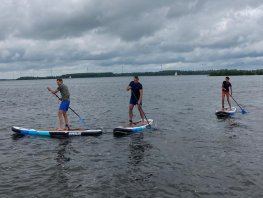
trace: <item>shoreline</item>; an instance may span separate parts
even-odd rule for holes
[[[195,70],[197,71],[191,70],[186,71],[182,70],[166,70],[154,72],[142,72],[120,73],[107,72],[101,73],[78,73],[66,74],[58,76],[48,76],[42,77],[26,76],[20,77],[16,79],[0,79],[0,81],[21,80],[34,80],[51,79],[55,79],[60,78],[64,79],[77,78],[90,78],[111,77],[117,77],[136,76],[134,75],[141,76],[171,76],[192,75],[198,75],[219,76],[248,76],[259,75],[263,75],[263,69],[253,70],[234,70],[236,69],[230,70],[225,69],[223,70]]]

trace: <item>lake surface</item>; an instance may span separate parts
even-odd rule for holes
[[[0,197],[150,197],[263,197],[263,151],[262,110],[263,76],[253,76],[231,77],[234,98],[250,113],[244,115],[239,112],[233,118],[224,120],[215,118],[215,111],[221,107],[221,84],[225,77],[193,76],[172,76],[168,77],[141,77],[140,81],[144,87],[143,108],[148,118],[154,118],[156,131],[149,130],[140,134],[117,138],[112,135],[113,128],[125,124],[128,119],[128,109],[129,93],[124,90],[132,79],[127,77],[107,78],[67,79],[64,83],[69,86],[71,94],[71,107],[86,120],[86,126],[90,128],[103,128],[104,134],[98,137],[76,137],[61,139],[31,136],[25,136],[21,138],[13,137],[11,129],[12,125],[33,128],[57,127],[57,110],[59,103],[56,98],[47,91],[46,86],[56,87],[56,82],[52,80],[24,81],[6,81],[0,82],[0,176]],[[69,110],[69,115],[71,126],[77,128],[81,126],[77,117]],[[139,119],[139,113],[135,110],[135,116]]]

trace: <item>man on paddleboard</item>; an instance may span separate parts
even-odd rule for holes
[[[63,130],[63,118],[64,116],[65,126],[65,130],[70,130],[69,125],[68,119],[67,112],[69,108],[70,102],[70,95],[68,87],[64,84],[63,83],[63,79],[57,79],[57,81],[56,81],[58,86],[56,90],[52,90],[49,86],[48,89],[51,93],[55,94],[58,92],[60,92],[61,96],[62,97],[58,99],[62,101],[61,102],[59,108],[58,114],[59,122],[59,128],[56,130]]]
[[[133,123],[132,119],[133,117],[133,108],[136,104],[138,108],[142,121],[143,124],[144,122],[144,116],[143,112],[141,108],[142,102],[143,91],[143,87],[141,83],[139,81],[139,77],[135,75],[133,81],[131,81],[127,88],[127,91],[131,90],[131,95],[129,105],[129,125],[132,125]]]
[[[229,106],[229,107],[231,111],[231,105],[229,96],[233,95],[232,94],[232,86],[230,82],[229,83],[230,78],[228,77],[226,77],[222,84],[222,111],[224,111],[225,110],[224,105],[224,100],[226,95]]]

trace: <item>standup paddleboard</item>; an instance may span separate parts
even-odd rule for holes
[[[217,113],[215,113],[217,117],[221,118],[231,116],[235,114],[236,112],[236,107],[232,107],[231,109],[227,108],[223,109],[225,110],[219,110],[215,112]]]
[[[102,134],[102,130],[100,129],[93,130],[89,129],[81,129],[65,130],[61,131],[49,129],[44,130],[40,129],[28,129],[20,127],[13,126],[12,129],[12,131],[18,134],[31,135],[49,136],[52,137],[59,137],[78,136],[97,136]]]
[[[113,133],[116,136],[127,135],[133,133],[139,133],[143,131],[147,128],[150,128],[153,123],[153,119],[148,119],[148,123],[145,119],[144,124],[143,122],[142,124],[140,119],[139,121],[134,123],[130,126],[121,126],[114,128]]]

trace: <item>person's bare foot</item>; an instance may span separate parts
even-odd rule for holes
[[[141,123],[142,124],[147,124],[147,121],[146,120],[142,120]]]
[[[128,126],[132,126],[133,124],[132,120],[129,120],[128,125]]]
[[[64,131],[65,130],[69,131],[70,129],[69,125],[67,124],[66,123],[65,127]]]

